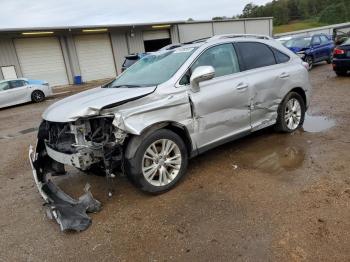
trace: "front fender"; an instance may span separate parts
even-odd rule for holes
[[[193,122],[190,102],[187,92],[183,92],[176,94],[169,94],[157,97],[146,97],[130,103],[123,107],[124,106],[118,108],[118,112],[114,113],[115,117],[113,125],[129,134],[138,135],[142,134],[147,128],[160,123],[169,122],[174,122],[186,127],[190,133],[193,133]]]

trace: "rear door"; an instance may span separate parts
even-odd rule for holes
[[[8,91],[10,88],[10,86],[8,81],[3,81],[5,82],[0,82],[0,107],[1,107],[12,104],[13,102],[13,101],[10,96]]]
[[[9,80],[10,88],[7,92],[10,94],[12,100],[19,102],[23,102],[27,100],[28,96],[28,91],[29,91],[25,81],[21,80],[11,80],[10,82]]]
[[[200,83],[200,91],[195,93],[190,93],[197,125],[195,128],[197,130],[195,139],[199,150],[205,150],[220,143],[222,143],[236,135],[246,131],[250,131],[250,121],[249,98],[248,86],[245,79],[242,79],[239,66],[237,55],[232,43],[227,43],[211,47],[204,51],[194,63],[190,69],[191,73],[196,68],[200,66],[213,66],[215,70],[215,76],[213,79],[206,81]]]
[[[320,37],[322,49],[322,53],[324,58],[326,59],[330,57],[331,57],[333,49],[333,44],[327,36],[323,35],[320,36]]]
[[[249,86],[249,91],[251,115],[251,125],[253,130],[257,130],[273,124],[277,117],[277,109],[280,102],[279,96],[280,90],[285,82],[288,81],[289,75],[290,74],[288,66],[282,63],[280,65],[276,60],[275,55],[272,48],[263,43],[255,42],[239,42],[235,44],[238,51],[240,60],[243,67],[245,80]],[[284,61],[289,61],[289,57],[287,56]]]
[[[313,56],[314,58],[314,62],[322,61],[324,58],[324,48],[321,43],[321,40],[319,36],[314,36],[311,43]]]

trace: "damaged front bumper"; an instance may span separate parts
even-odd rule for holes
[[[38,189],[40,194],[44,200],[47,208],[47,216],[52,219],[54,218],[60,226],[62,231],[71,230],[78,231],[82,231],[88,228],[91,223],[91,218],[86,214],[98,212],[101,208],[101,204],[98,200],[94,199],[90,191],[90,187],[88,184],[85,188],[85,194],[78,199],[79,200],[74,199],[65,193],[49,179],[46,177],[49,175],[55,175],[54,172],[47,168],[51,160],[48,155],[37,152],[38,148],[43,149],[44,144],[39,141],[35,150],[30,145],[29,154],[29,158],[35,183]]]

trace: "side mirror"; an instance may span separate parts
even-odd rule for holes
[[[193,92],[198,92],[199,90],[199,83],[205,81],[212,79],[215,75],[215,69],[211,66],[200,66],[196,68],[192,74],[190,80],[191,88]]]

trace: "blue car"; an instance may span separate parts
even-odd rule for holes
[[[331,38],[324,34],[318,34],[316,35],[310,36],[294,37],[283,44],[292,51],[300,56],[303,60],[309,64],[309,69],[311,70],[314,64],[320,62],[325,61],[329,64],[333,63],[332,62],[333,54],[333,50],[335,46]]]

